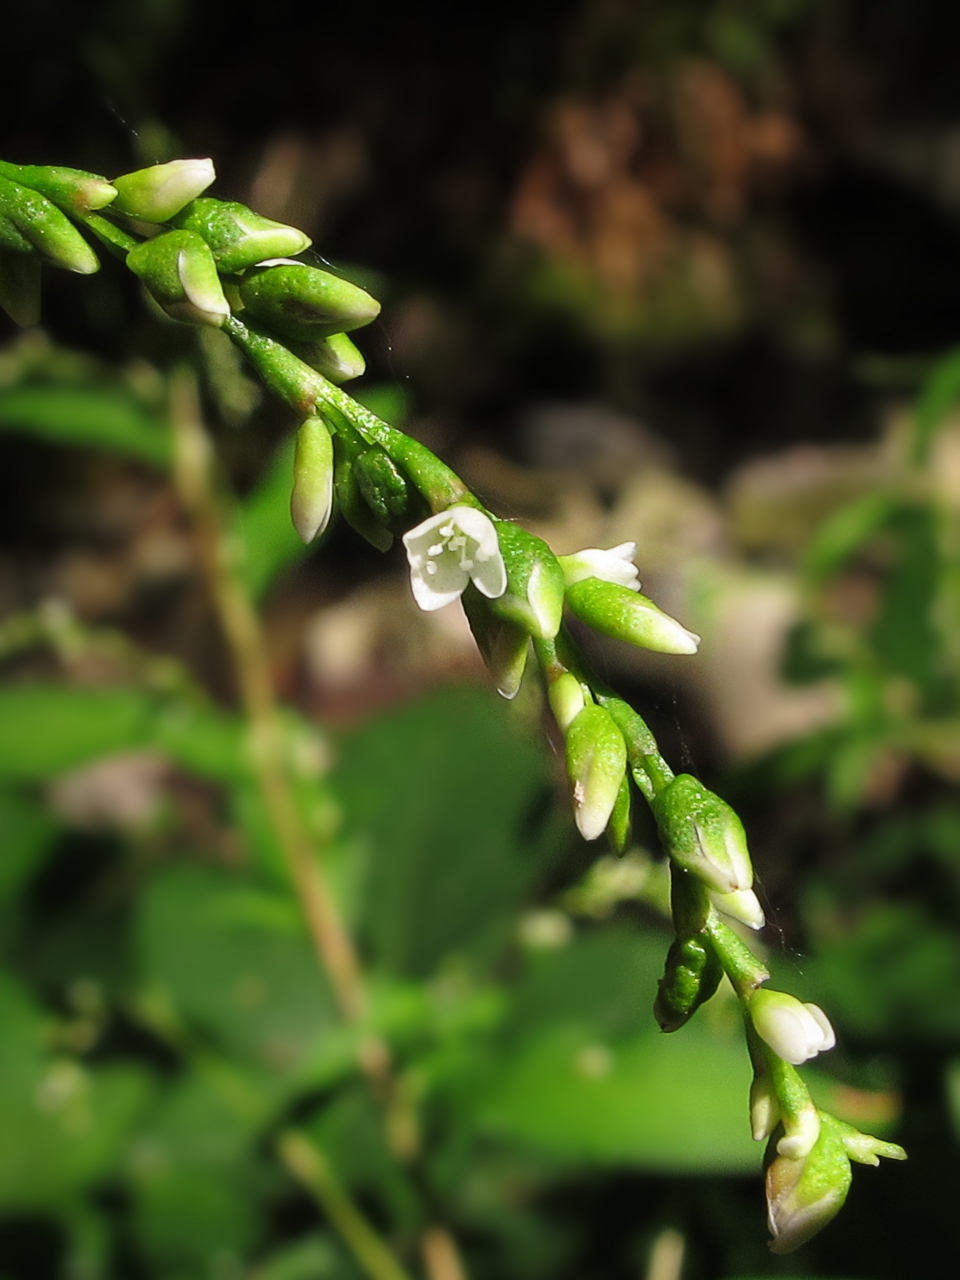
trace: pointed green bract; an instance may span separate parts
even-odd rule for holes
[[[652,806],[665,849],[676,865],[700,880],[707,887],[723,894],[752,888],[753,874],[742,823],[730,806],[690,775],[683,774],[676,777],[653,799]]]
[[[127,255],[127,265],[139,278],[151,295],[170,317],[185,323],[206,324],[219,328],[231,313],[210,250],[200,236],[188,231],[169,231],[140,244]]]
[[[490,602],[470,583],[461,597],[464,610],[479,650],[501,696],[512,700],[519,692],[530,646],[529,636],[525,630],[495,615],[490,608]]]
[[[566,588],[566,600],[572,612],[583,622],[600,632],[652,651],[675,654],[691,654],[697,651],[700,638],[661,610],[650,600],[636,591],[617,583],[590,577],[575,582]]]
[[[774,1254],[785,1254],[794,1251],[814,1236],[836,1216],[846,1199],[852,1180],[850,1165],[841,1136],[832,1117],[822,1113],[820,1135],[813,1149],[807,1156],[798,1159],[777,1155],[769,1163],[766,1173],[769,1224],[772,1236],[769,1247]],[[776,1151],[775,1136],[771,1140],[771,1152]]]
[[[89,172],[62,167],[17,165],[0,160],[0,175],[40,193],[66,213],[81,216],[102,209],[114,201],[118,191],[106,178]]]
[[[334,383],[338,385],[362,376],[366,367],[363,355],[347,335],[347,333],[335,333],[311,343],[299,343],[291,341],[291,349],[308,364]]]
[[[551,639],[557,635],[562,619],[564,588],[563,572],[554,554],[541,538],[508,521],[497,521],[498,536],[507,572],[507,590],[495,603],[494,612],[526,629],[532,638]]]
[[[249,313],[281,336],[295,341],[313,342],[334,333],[348,332],[370,323],[380,313],[380,304],[363,289],[329,272],[300,263],[263,264],[246,274],[240,284],[240,297]]]
[[[35,250],[54,265],[81,274],[91,274],[99,270],[99,261],[91,248],[59,208],[39,192],[0,176],[0,246],[19,252]]]
[[[310,246],[311,239],[300,230],[259,215],[241,203],[224,201],[209,197],[201,197],[193,200],[178,212],[173,219],[177,227],[195,231],[202,236],[211,248],[220,270],[230,273],[239,272],[271,258],[286,258],[301,252]]]

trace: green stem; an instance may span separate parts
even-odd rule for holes
[[[358,1264],[372,1280],[411,1280],[409,1273],[400,1265],[393,1254],[335,1176],[326,1158],[300,1131],[287,1131],[278,1139],[277,1148],[280,1159],[289,1172],[312,1193],[324,1213],[346,1243]]]
[[[722,922],[716,910],[712,908],[703,927],[724,970],[740,997],[744,998],[770,978],[769,972],[732,929]]]
[[[139,239],[100,214],[90,213],[77,219],[118,258],[125,259],[127,254],[141,243]]]

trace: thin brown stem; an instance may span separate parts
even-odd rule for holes
[[[370,1006],[358,954],[339,914],[312,839],[303,825],[283,762],[282,733],[260,620],[236,567],[222,505],[215,486],[210,445],[201,420],[195,380],[185,369],[171,377],[170,397],[175,434],[175,480],[183,504],[194,524],[201,556],[221,626],[235,666],[242,704],[250,725],[254,775],[274,827],[320,963],[327,974],[343,1019],[349,1024],[362,1029]],[[311,1170],[311,1186],[330,1218],[356,1253],[374,1280],[408,1280],[406,1274],[352,1204],[317,1151],[308,1159],[309,1144],[300,1134],[282,1139],[281,1156],[290,1169]],[[361,1037],[357,1062],[384,1110],[387,1142],[400,1165],[413,1165],[420,1151],[415,1112],[394,1074],[388,1045],[373,1032]],[[454,1239],[446,1229],[429,1223],[422,1234],[422,1251],[430,1280],[466,1280]]]
[[[299,816],[289,781],[281,764],[281,732],[260,622],[234,567],[232,547],[224,534],[223,514],[211,477],[212,463],[208,440],[200,418],[195,382],[190,374],[182,370],[172,376],[170,392],[176,443],[175,462],[178,491],[194,523],[202,557],[219,618],[236,669],[242,704],[249,720],[252,739],[252,765],[315,946],[345,1020],[356,1025],[367,1012],[367,997],[355,950],[335,908],[331,892]],[[364,1060],[375,1061],[375,1055],[366,1054]]]

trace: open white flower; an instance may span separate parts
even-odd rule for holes
[[[639,591],[640,586],[637,568],[633,562],[637,549],[636,542],[626,542],[608,550],[590,548],[571,555],[558,557],[564,572],[567,587],[590,577]]]
[[[411,570],[412,591],[421,610],[433,611],[457,599],[471,580],[484,596],[493,599],[503,596],[507,585],[507,575],[494,524],[482,511],[466,506],[454,506],[422,522],[403,537]]]

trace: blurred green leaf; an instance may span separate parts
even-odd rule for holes
[[[2,836],[0,847],[0,903],[11,896],[36,867],[49,847],[57,828],[51,817],[37,802],[0,787],[0,832]]]
[[[32,684],[0,690],[0,776],[17,781],[38,781],[77,766],[92,759],[143,745],[149,738],[151,705],[143,696],[133,691],[74,689],[54,685]]]
[[[907,677],[923,688],[930,688],[935,672],[938,647],[933,615],[941,563],[934,512],[924,507],[908,507],[898,512],[888,525],[897,540],[897,558],[885,580],[877,618],[871,630],[872,639],[880,659],[888,670]]]
[[[466,688],[443,692],[369,724],[343,742],[340,763],[333,779],[365,865],[364,931],[379,962],[398,974],[427,975],[444,955],[474,947],[505,929],[507,915],[555,851],[561,834],[551,816],[551,792],[543,749],[533,736],[522,736],[511,721],[507,708],[488,694]]]
[[[250,1280],[357,1280],[362,1274],[334,1238],[316,1232],[272,1254],[251,1272]]]
[[[662,964],[662,950],[631,934],[617,931],[579,940],[562,950],[542,956],[518,994],[509,1051],[497,1053],[475,1095],[467,1095],[479,1131],[530,1146],[558,1157],[676,1172],[729,1172],[758,1169],[761,1152],[751,1139],[743,1110],[751,1073],[737,1026],[728,1034],[712,1031],[703,1015],[675,1035],[665,1036],[655,1028],[649,1014]]]
[[[936,364],[924,383],[915,409],[914,420],[913,461],[922,463],[928,459],[931,445],[936,433],[960,396],[960,352],[952,352]]]
[[[14,431],[69,445],[96,447],[127,455],[164,469],[169,466],[172,454],[171,438],[165,424],[145,411],[132,396],[116,389],[56,386],[21,386],[0,391],[0,430]]]
[[[835,572],[862,547],[865,542],[894,515],[900,505],[900,499],[895,495],[883,492],[872,492],[843,507],[828,518],[814,535],[804,557],[806,572],[817,578],[826,577]]]
[[[128,1131],[152,1092],[151,1078],[140,1068],[114,1066],[91,1068],[71,1058],[54,1056],[44,1050],[46,1023],[44,1015],[8,977],[0,976],[0,1132],[0,1205],[5,1211],[46,1208],[55,1211],[66,1209],[79,1192],[112,1171]]]
[[[260,1116],[254,1108],[233,1105],[231,1089],[219,1087],[216,1077],[194,1071],[166,1092],[152,1116],[140,1129],[129,1150],[129,1167],[135,1195],[135,1224],[141,1243],[167,1274],[209,1274],[216,1259],[246,1250],[263,1228],[254,1206],[255,1179],[254,1156]]]
[[[242,722],[214,709],[160,699],[155,695],[131,689],[92,689],[40,683],[0,689],[0,777],[21,782],[39,782],[100,757],[148,746],[159,748],[184,767],[205,776],[229,780],[246,772]]]
[[[144,982],[165,992],[180,1015],[211,1033],[223,1048],[279,1079],[296,1071],[324,1031],[336,1020],[331,996],[298,912],[290,909],[290,899],[267,894],[239,876],[195,866],[173,868],[151,881],[142,897],[137,936]]]

